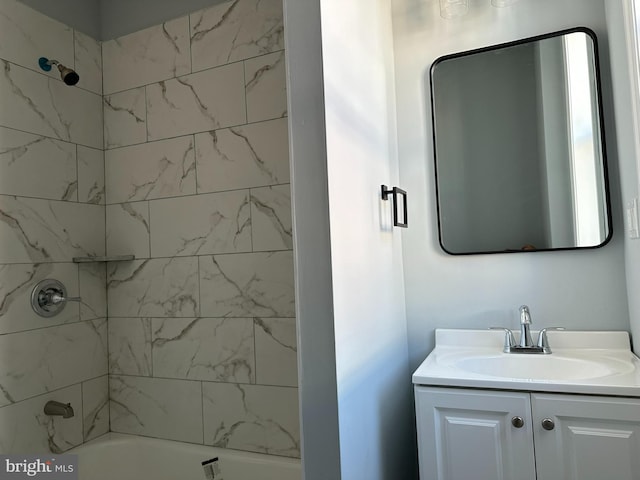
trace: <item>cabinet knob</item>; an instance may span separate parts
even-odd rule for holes
[[[514,416],[511,421],[512,425],[516,428],[522,428],[524,425],[524,421],[522,417],[518,416]]]
[[[549,418],[544,418],[541,423],[543,428],[544,429],[550,431],[554,429],[555,425],[554,421],[553,420]]]

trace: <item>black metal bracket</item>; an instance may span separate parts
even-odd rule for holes
[[[399,227],[404,228],[408,228],[408,213],[407,192],[397,187],[394,187],[390,189],[385,185],[381,185],[382,200],[388,200],[390,193],[393,198],[393,225]],[[401,195],[402,197],[403,220],[401,223],[398,218],[398,196]]]

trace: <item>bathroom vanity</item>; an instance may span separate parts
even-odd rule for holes
[[[631,480],[640,478],[640,361],[630,350],[629,338],[627,332],[548,332],[552,354],[544,355],[504,353],[504,333],[496,331],[466,330],[436,330],[436,347],[414,374],[420,472],[420,480],[601,480],[609,478]]]

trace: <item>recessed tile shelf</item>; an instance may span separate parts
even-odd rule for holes
[[[73,257],[73,263],[84,263],[107,262],[115,262],[130,261],[135,260],[135,255],[116,255],[114,256],[102,256],[80,257]]]

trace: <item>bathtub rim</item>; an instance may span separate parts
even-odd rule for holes
[[[82,455],[83,451],[91,447],[103,445],[116,445],[141,442],[146,444],[169,445],[181,446],[179,448],[186,448],[188,447],[201,450],[204,455],[242,458],[271,463],[277,463],[297,466],[301,466],[301,459],[296,457],[290,457],[272,454],[255,452],[187,442],[146,436],[134,434],[129,434],[114,432],[108,432],[64,452],[66,454]]]

